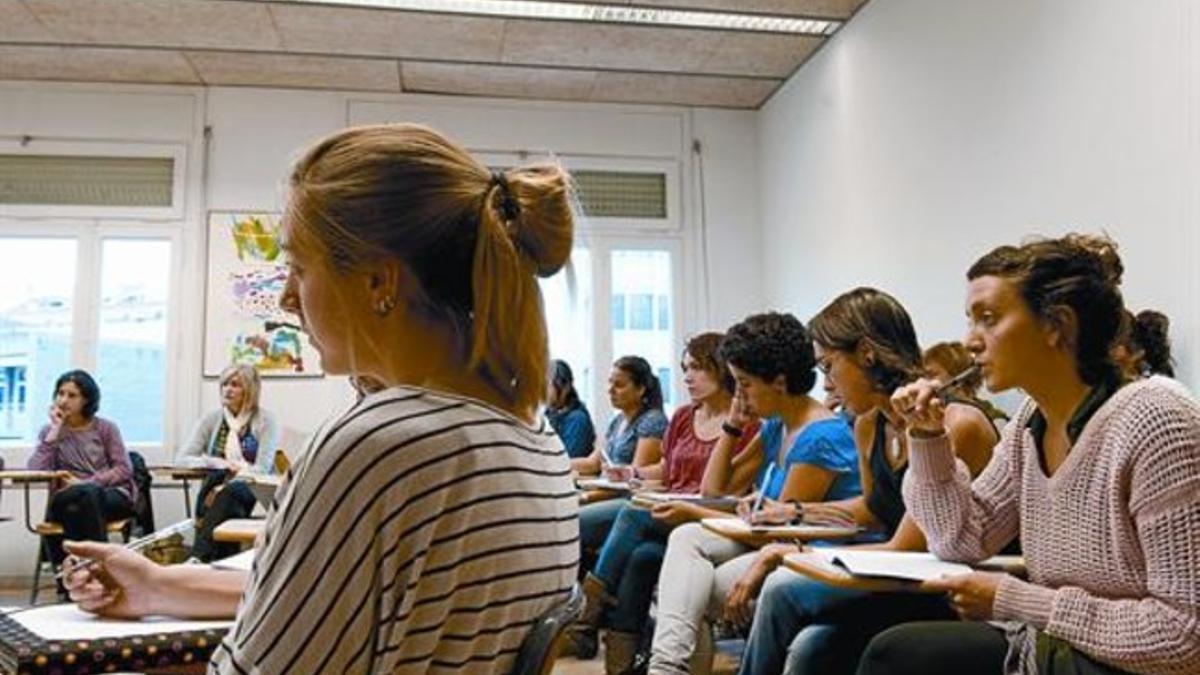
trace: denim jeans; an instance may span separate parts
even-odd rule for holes
[[[909,621],[954,618],[942,594],[876,593],[834,587],[781,568],[768,576],[760,593],[753,623],[738,675],[775,674],[779,673],[832,675],[855,672],[860,655],[873,636],[891,626]]]
[[[588,572],[592,566],[586,562],[595,560],[622,508],[630,502],[626,499],[614,499],[588,504],[582,507],[579,512],[579,520],[581,555],[581,560],[585,561],[580,568],[580,574]]]
[[[621,583],[633,552],[644,543],[658,543],[665,549],[665,544],[671,528],[660,521],[656,521],[647,509],[627,504],[620,510],[600,551],[599,558],[592,572],[593,576],[602,581],[609,592],[615,594]]]

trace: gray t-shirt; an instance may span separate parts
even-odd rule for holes
[[[629,464],[633,462],[638,441],[642,438],[651,438],[662,439],[669,423],[662,409],[645,409],[633,421],[623,427],[624,416],[621,412],[613,416],[605,435],[606,443],[605,451],[614,464]]]

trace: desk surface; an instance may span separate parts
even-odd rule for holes
[[[701,520],[702,526],[708,530],[753,548],[758,548],[773,542],[829,540],[851,538],[861,533],[857,528],[849,528],[813,525],[752,527],[740,518],[731,517],[727,518],[706,518]]]
[[[831,564],[826,558],[811,552],[798,552],[784,557],[783,565],[793,571],[833,586],[858,590],[881,592],[937,593],[942,592],[924,589],[918,581],[872,577],[863,577],[852,574],[844,568]],[[1025,564],[1022,556],[998,555],[974,565],[977,570],[1002,571],[1022,578],[1025,573]]]
[[[217,526],[213,532],[214,541],[245,543],[253,543],[258,535],[263,529],[266,521],[262,519],[230,519]]]
[[[59,471],[19,470],[2,470],[0,473],[0,480],[7,480],[15,483],[28,482],[50,482],[58,478],[65,476],[67,472]]]

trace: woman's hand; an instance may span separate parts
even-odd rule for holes
[[[804,522],[815,525],[823,525],[837,527],[854,527],[858,525],[853,513],[848,510],[832,504],[824,503],[811,503],[804,506]]]
[[[161,593],[161,585],[157,580],[162,568],[136,552],[117,545],[91,542],[63,542],[69,555],[63,566],[63,583],[72,598],[83,610],[110,617],[130,619],[158,613],[156,600]]]
[[[740,395],[735,394],[731,401],[730,408],[726,419],[726,423],[743,429],[757,419],[757,415],[754,413],[745,405],[744,400]]]
[[[973,572],[968,574],[945,577],[924,582],[922,588],[934,591],[946,592],[951,606],[963,620],[984,621],[993,619],[995,598],[998,587],[1008,574],[997,572]]]
[[[651,514],[654,519],[674,527],[684,523],[699,520],[701,516],[695,504],[679,501],[670,501],[663,503],[655,504],[651,510]]]
[[[758,595],[765,577],[778,566],[786,554],[797,552],[797,546],[790,544],[770,544],[759,550],[753,563],[734,584],[727,597],[723,612],[723,619],[734,626],[745,628],[752,623],[754,612],[754,600]]]
[[[896,389],[891,398],[892,407],[903,419],[908,430],[922,435],[935,436],[945,434],[945,405],[936,393],[941,383],[931,379],[924,378]]]
[[[603,471],[603,475],[609,480],[615,482],[628,482],[634,478],[634,467],[630,465],[607,465]]]
[[[751,525],[784,525],[793,522],[798,514],[795,505],[778,501],[768,498],[764,498],[759,510],[750,514],[749,521]]]
[[[735,514],[740,518],[749,522],[752,510],[758,498],[756,493],[752,493],[741,498],[737,503],[735,509]]]
[[[64,413],[60,407],[56,405],[51,405],[48,412],[48,420],[49,428],[44,438],[45,442],[51,442],[57,439],[62,427],[65,417]]]

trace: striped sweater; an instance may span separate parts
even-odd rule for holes
[[[256,557],[233,629],[215,652],[209,673],[367,673],[508,672],[521,642],[536,618],[567,595],[575,578],[578,556],[577,500],[562,445],[547,424],[536,430],[479,401],[413,388],[393,388],[370,395],[319,431],[269,514],[264,544]]]
[[[947,439],[914,440],[903,492],[908,509],[927,536],[931,550],[943,559],[974,562],[996,553],[1019,532],[1029,571],[1029,582],[1007,576],[998,587],[993,608],[997,619],[1021,621],[1062,640],[1101,662],[1135,673],[1200,674],[1200,406],[1178,384],[1156,377],[1126,385],[1114,393],[1089,420],[1064,462],[1051,477],[1045,476],[1028,422],[1035,408],[1029,401],[1006,429],[989,465],[972,485],[962,462],[956,463]]]

